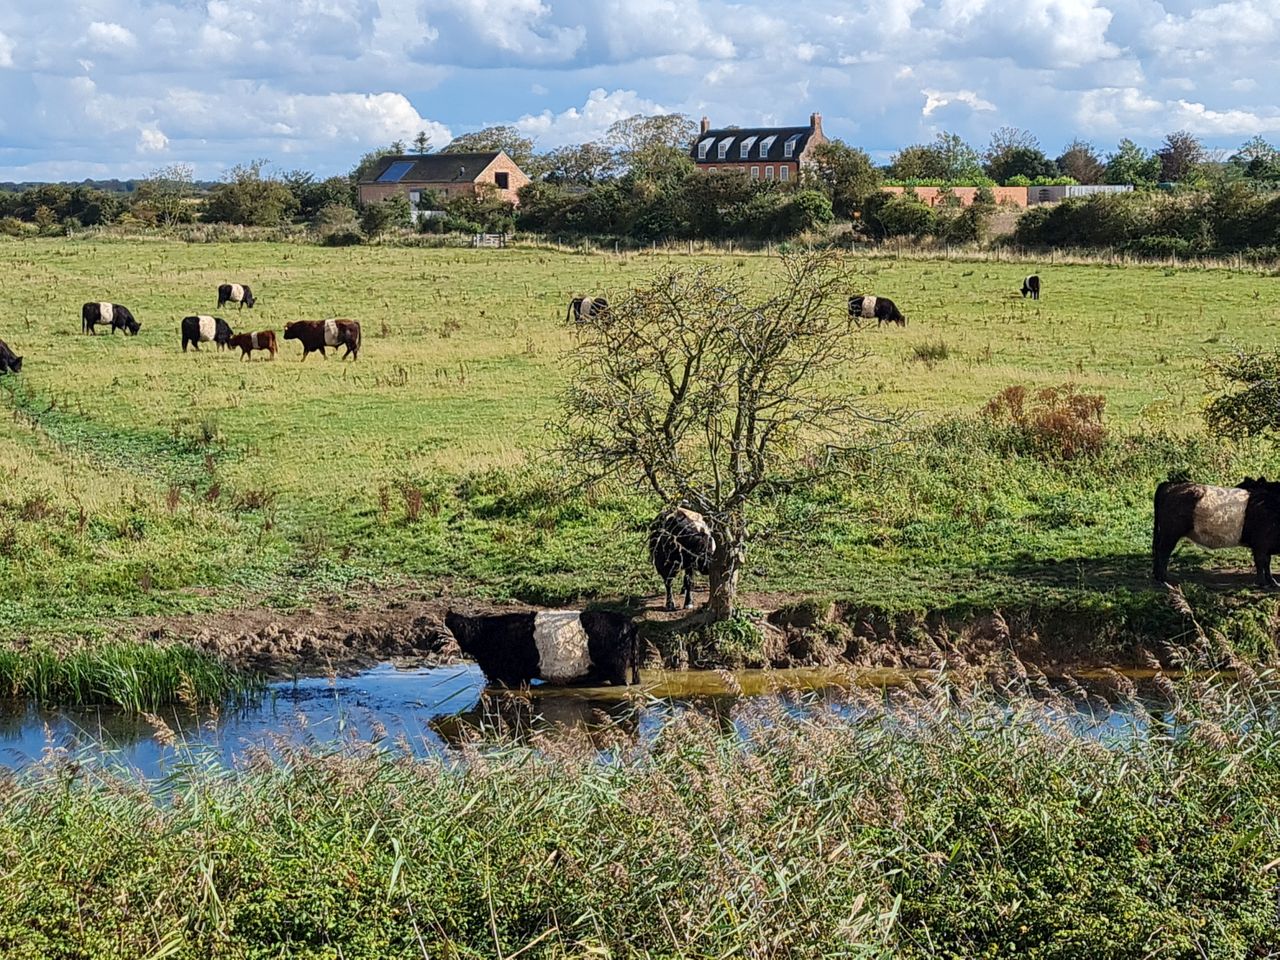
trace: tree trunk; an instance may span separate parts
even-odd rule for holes
[[[709,567],[709,597],[707,609],[709,622],[716,622],[730,618],[734,614],[739,577],[746,553],[745,534],[741,532],[718,528],[713,531],[719,545]]]

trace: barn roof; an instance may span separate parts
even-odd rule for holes
[[[359,181],[364,184],[373,183],[461,183],[473,182],[500,154],[500,150],[478,153],[440,153],[420,155],[390,155],[382,158],[367,178]]]
[[[791,127],[708,129],[698,135],[690,149],[690,156],[695,162],[705,164],[759,162],[775,162],[795,160],[803,153],[815,131],[811,126]],[[748,155],[741,155],[744,146]],[[786,146],[791,143],[790,152]]]

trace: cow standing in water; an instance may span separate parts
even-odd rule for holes
[[[181,323],[182,347],[184,353],[190,343],[198,352],[200,343],[216,342],[220,350],[225,348],[232,335],[232,328],[223,318],[201,315],[184,317]]]
[[[1206,548],[1219,549],[1242,546],[1252,551],[1257,586],[1268,587],[1280,586],[1271,573],[1271,556],[1280,551],[1280,483],[1259,479],[1244,478],[1237,487],[1227,488],[1188,482],[1166,482],[1159,485],[1154,495],[1153,558],[1153,577],[1157,583],[1166,583],[1168,559],[1183,536]]]
[[[298,340],[303,347],[303,362],[309,353],[317,351],[326,356],[326,347],[346,346],[346,352],[342,358],[351,357],[358,360],[361,338],[361,329],[358,321],[346,319],[328,319],[321,321],[296,321],[286,324],[284,332],[284,340]]]
[[[9,346],[2,340],[0,340],[0,375],[7,373],[11,373],[16,374],[21,372],[23,361],[23,356],[17,356]]]
[[[1034,300],[1038,300],[1040,296],[1040,278],[1036,275],[1030,275],[1024,278],[1021,290],[1021,294],[1024,299],[1029,296]]]
[[[248,307],[252,310],[256,301],[249,285],[226,283],[218,286],[218,302],[217,306],[220,310],[226,303],[236,303],[239,308]]]
[[[850,298],[848,303],[849,317],[859,324],[861,320],[876,319],[878,327],[885,323],[895,323],[900,326],[906,326],[907,319],[891,299],[870,295],[859,295]]]
[[[444,621],[464,654],[476,661],[489,681],[516,687],[536,679],[555,684],[580,683],[639,684],[639,637],[634,623],[623,614],[603,611],[545,610],[469,616],[450,610]]]
[[[123,330],[130,335],[137,335],[141,324],[134,318],[129,309],[121,305],[105,302],[89,302],[82,305],[82,332],[95,336],[95,326],[100,324],[109,326],[113,335],[117,329]]]
[[[716,550],[716,543],[710,527],[702,515],[684,507],[664,509],[650,525],[649,547],[651,558],[657,571],[664,581],[666,594],[666,610],[674,612],[673,581],[682,569],[685,573],[683,586],[685,609],[691,608],[694,572],[706,574]]]
[[[251,351],[256,350],[267,350],[273,360],[276,356],[277,350],[277,341],[274,331],[267,330],[256,333],[243,333],[230,337],[227,344],[228,348],[238,348],[242,350],[242,360],[251,359]]]
[[[566,322],[584,323],[596,318],[603,317],[608,311],[608,302],[606,298],[602,297],[589,298],[585,297],[578,297],[571,300],[566,317]]]

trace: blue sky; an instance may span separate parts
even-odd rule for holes
[[[1153,147],[1168,130],[1190,129],[1214,146],[1233,147],[1257,133],[1280,141],[1280,106],[1274,76],[1280,56],[1280,0],[1197,3],[1180,0],[830,0],[726,3],[715,0],[36,0],[3,0],[0,4],[0,179],[66,179],[140,175],[173,162],[191,163],[201,178],[215,178],[234,163],[265,157],[278,169],[306,168],[324,174],[347,171],[362,152],[426,128],[438,147],[460,132],[496,123],[514,123],[545,148],[597,138],[612,121],[636,113],[679,111],[720,124],[804,123],[814,110],[823,113],[827,132],[885,159],[897,147],[954,129],[979,146],[1002,124],[1029,128],[1051,155],[1077,134],[1108,150],[1124,135]]]

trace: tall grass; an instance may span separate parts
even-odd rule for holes
[[[131,712],[150,713],[167,704],[181,702],[194,706],[218,705],[248,697],[261,686],[256,680],[238,673],[213,656],[184,645],[161,646],[137,642],[110,642],[64,651],[41,645],[25,649],[0,649],[0,698],[29,700],[41,705],[77,706],[112,705]]]
[[[650,742],[624,730],[464,747],[461,756],[416,761],[383,753],[321,755],[300,750],[233,774],[194,762],[152,789],[108,773],[53,764],[0,790],[0,953],[16,956],[80,956],[583,957],[1222,957],[1266,956],[1278,949],[1274,861],[1280,853],[1280,734],[1270,720],[1280,699],[1276,680],[1247,674],[1231,686],[1200,682],[1175,690],[1157,714],[1131,699],[1132,727],[1117,728],[1110,748],[1081,729],[1079,709],[1098,705],[1069,695],[1047,700],[943,687],[903,696],[891,711],[877,695],[853,695],[845,709],[799,715],[782,703],[741,707],[732,728],[687,711]]]

